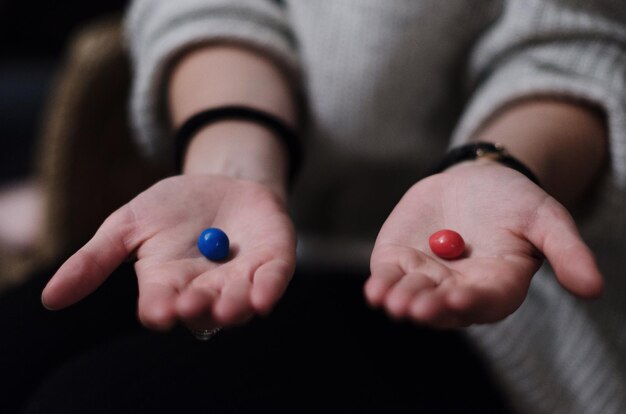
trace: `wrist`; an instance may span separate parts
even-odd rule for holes
[[[232,178],[256,182],[264,185],[269,188],[283,200],[287,199],[288,165],[288,156],[282,142],[269,130],[260,125],[242,120],[224,120],[206,126],[198,131],[189,142],[183,157],[182,174],[211,174],[227,176]]]
[[[442,172],[456,172],[458,170],[462,171],[468,168],[484,168],[499,169],[505,171],[511,170],[509,166],[504,165],[493,159],[489,158],[480,158],[472,160],[466,160],[455,164],[451,166]]]
[[[536,174],[544,189],[562,203],[568,205],[577,201],[592,184],[607,159],[607,133],[604,119],[597,109],[584,104],[566,101],[550,100],[548,98],[524,101],[512,105],[482,128],[473,139],[488,142],[497,142],[505,147],[509,153],[520,161]]]
[[[435,174],[446,170],[460,163],[467,162],[473,162],[490,161],[512,169],[517,171],[525,176],[536,184],[540,185],[537,177],[530,168],[516,158],[510,155],[506,149],[501,145],[487,142],[473,142],[452,149],[432,168],[430,174]]]

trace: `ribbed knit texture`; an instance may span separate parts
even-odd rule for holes
[[[133,87],[132,111],[138,138],[147,156],[156,157],[171,156],[173,148],[167,128],[167,118],[164,106],[164,79],[170,64],[185,49],[206,42],[225,40],[233,42],[244,42],[248,45],[263,50],[292,70],[296,63],[293,40],[283,12],[270,1],[246,0],[229,1],[219,0],[198,1],[194,0],[156,1],[149,0],[134,2],[126,24],[131,28],[129,43],[132,55],[140,58],[135,61],[135,80]]]
[[[469,328],[467,332],[489,363],[500,384],[520,413],[612,414],[626,412],[626,188],[626,4],[623,0],[608,1],[554,0],[469,1],[465,0],[286,0],[284,8],[269,0],[135,0],[130,10],[127,25],[136,76],[131,107],[138,137],[148,155],[170,157],[162,95],[164,79],[172,59],[185,48],[203,41],[225,40],[244,42],[265,51],[303,79],[301,87],[308,93],[311,126],[303,141],[307,158],[293,196],[295,220],[302,233],[337,240],[359,240],[364,263],[378,229],[404,191],[451,145],[464,142],[499,109],[516,100],[533,96],[554,96],[593,103],[606,112],[609,131],[610,167],[577,218],[583,235],[595,252],[608,283],[604,299],[588,304],[571,297],[559,287],[548,265],[539,271],[521,308],[501,323]],[[352,248],[352,261],[360,254]]]

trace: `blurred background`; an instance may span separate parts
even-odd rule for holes
[[[60,75],[68,59],[68,48],[70,41],[79,31],[92,22],[107,17],[120,18],[129,0],[68,0],[61,2],[38,0],[0,0],[0,290],[12,279],[19,280],[19,274],[26,274],[33,263],[34,252],[41,251],[41,245],[50,244],[50,240],[41,240],[50,229],[42,224],[50,219],[43,214],[50,209],[49,205],[44,206],[41,179],[37,179],[37,170],[41,168],[42,154],[48,152],[48,147],[43,151],[40,143],[45,115],[58,103],[49,99],[59,84]],[[76,215],[74,210],[67,213],[68,219],[56,219],[57,228],[80,227],[86,232],[92,231],[91,227],[71,218]],[[77,244],[70,245],[64,238],[56,236],[63,248],[52,249],[47,257],[55,257]],[[56,187],[47,186],[58,193],[61,200],[70,199],[67,195],[73,193],[76,187],[63,182],[62,188],[68,188],[66,193],[58,191]],[[67,205],[75,202],[71,200],[65,203],[55,202],[59,210],[70,210]],[[85,151],[73,141],[71,144],[82,157]],[[98,220],[107,212],[103,211],[91,221]],[[110,163],[110,159],[103,159],[102,163]],[[64,175],[76,175],[74,170]],[[94,100],[102,100],[96,93]],[[77,240],[83,240],[85,236],[81,235]],[[104,190],[103,198],[109,194]],[[31,261],[31,266],[23,265]],[[93,156],[88,162],[93,163]]]
[[[67,0],[59,3],[42,0],[0,0],[0,185],[5,186],[10,183],[27,178],[32,171],[36,137],[39,131],[42,110],[57,68],[62,57],[69,37],[83,24],[106,14],[122,13],[128,0]]]

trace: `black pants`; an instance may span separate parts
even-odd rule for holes
[[[137,323],[135,306],[137,290],[132,266],[124,265],[95,295],[67,310],[49,313],[40,306],[40,293],[50,273],[44,272],[25,285],[0,298],[0,412],[57,413],[161,413],[179,412],[226,413],[244,412],[265,413],[503,413],[508,411],[478,358],[458,333],[433,331],[408,324],[392,323],[382,312],[369,309],[362,297],[362,278],[327,273],[296,275],[285,296],[270,316],[256,319],[242,327],[226,329],[208,342],[197,341],[182,327],[165,334],[148,332]]]

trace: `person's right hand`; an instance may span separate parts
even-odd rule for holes
[[[138,316],[144,325],[152,329],[166,330],[180,320],[191,329],[206,329],[243,323],[256,313],[263,314],[269,312],[284,292],[294,271],[296,240],[294,228],[285,210],[284,202],[264,185],[215,175],[184,175],[165,179],[139,195],[108,218],[88,243],[66,261],[49,282],[43,292],[42,301],[48,309],[60,309],[75,303],[91,293],[125,260],[134,255],[139,288]],[[204,257],[195,246],[201,232],[207,227],[218,227],[225,231],[231,241],[231,251],[228,258],[220,262],[213,262]]]

